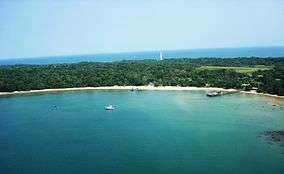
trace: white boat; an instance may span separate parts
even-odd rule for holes
[[[105,107],[105,110],[114,110],[115,108],[114,109],[113,105],[109,105]]]

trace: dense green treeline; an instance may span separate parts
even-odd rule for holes
[[[247,90],[256,89],[260,92],[266,92],[272,94],[284,95],[284,58],[236,58],[232,59],[210,58],[201,58],[199,59],[170,59],[161,61],[153,60],[107,62],[86,62],[70,64],[38,65],[22,65],[0,66],[0,91],[13,91],[52,88],[82,87],[93,86],[134,85],[148,85],[150,82],[157,86],[203,86],[243,89]],[[235,70],[238,67],[246,67],[251,68],[258,67],[257,71],[250,71],[250,73],[241,73]],[[214,69],[199,68],[202,66],[219,66],[222,68]],[[227,69],[221,67],[234,67],[234,69]],[[263,71],[260,67],[265,67]]]

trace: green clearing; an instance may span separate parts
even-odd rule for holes
[[[273,68],[273,66],[257,65],[256,66],[250,67],[246,66],[240,67],[236,67],[220,66],[202,66],[197,69],[200,70],[212,70],[229,69],[237,71],[235,72],[244,73],[252,73],[259,70],[269,70]]]

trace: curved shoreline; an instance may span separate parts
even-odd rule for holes
[[[279,98],[284,99],[284,96],[272,95],[273,94],[258,93],[255,91],[241,91],[234,89],[228,89],[212,87],[189,87],[169,86],[161,86],[157,87],[151,86],[106,86],[104,87],[88,87],[68,88],[60,88],[50,89],[34,90],[24,91],[4,92],[0,92],[0,96],[8,96],[22,94],[42,93],[49,92],[73,91],[90,90],[129,90],[133,89],[144,90],[150,90],[169,91],[196,91],[201,90],[208,91],[212,91],[216,90],[226,92],[239,92],[245,94],[261,95],[264,96]]]
[[[240,93],[245,94],[258,95],[262,96],[271,97],[282,99],[284,99],[284,96],[275,95],[273,94],[263,93],[259,93],[255,91],[239,91]]]

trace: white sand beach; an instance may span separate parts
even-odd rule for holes
[[[0,92],[0,95],[10,95],[19,94],[32,93],[51,92],[70,91],[89,90],[129,90],[133,89],[144,90],[176,90],[174,91],[181,90],[186,90],[190,91],[195,90],[205,90],[210,91],[214,90],[225,91],[238,91],[234,89],[231,89],[215,88],[203,87],[189,87],[169,86],[161,86],[157,87],[151,86],[106,86],[104,87],[88,87],[68,88],[62,88],[50,89],[34,90],[24,91],[4,92]]]
[[[68,88],[64,88],[50,89],[34,90],[24,91],[4,92],[0,92],[0,96],[13,95],[23,94],[36,93],[52,92],[69,91],[91,90],[129,90],[133,89],[144,90],[151,90],[168,91],[172,91],[170,90],[177,91],[195,91],[199,90],[210,91],[214,91],[233,92],[240,92],[246,94],[261,95],[271,97],[283,98],[284,100],[284,96],[279,96],[270,94],[258,93],[255,91],[241,91],[234,89],[229,89],[209,87],[190,87],[170,86],[157,86],[159,87],[151,86],[106,86],[104,87],[88,87]]]
[[[272,97],[277,98],[284,99],[284,96],[280,96],[266,93],[259,93],[254,90],[250,91],[240,91],[240,93],[247,94],[255,95],[259,95],[268,97]]]

